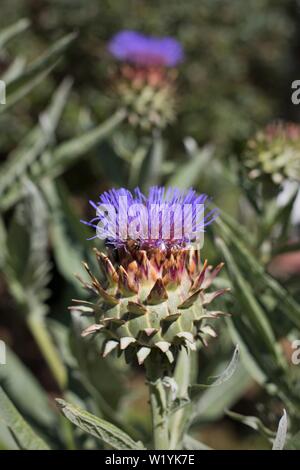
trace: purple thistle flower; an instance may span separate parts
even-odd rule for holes
[[[89,222],[81,221],[95,228],[97,233],[93,238],[105,239],[107,244],[116,247],[125,247],[129,240],[134,240],[137,244],[138,248],[143,249],[158,247],[162,249],[181,248],[200,240],[201,234],[205,233],[205,228],[218,216],[218,209],[213,209],[205,214],[206,205],[209,201],[207,194],[198,194],[191,188],[187,190],[181,190],[177,188],[167,188],[154,186],[150,188],[148,198],[137,188],[132,192],[124,188],[118,189],[112,189],[102,194],[98,203],[90,202],[96,212],[96,217]]]
[[[146,36],[138,32],[125,30],[116,34],[109,43],[108,48],[109,51],[113,56],[121,61],[132,63],[141,66],[160,66],[171,67],[175,66],[183,60],[184,56],[183,50],[181,44],[176,40],[170,37],[165,37],[161,38],[157,37]]]

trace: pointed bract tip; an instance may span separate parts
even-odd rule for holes
[[[119,344],[118,341],[112,340],[110,340],[106,342],[103,350],[102,356],[105,357],[115,349],[118,345]]]
[[[150,353],[151,352],[151,348],[145,347],[141,347],[137,353],[137,357],[139,365],[142,365]]]

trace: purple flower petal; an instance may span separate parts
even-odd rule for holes
[[[191,188],[186,191],[171,187],[167,188],[154,186],[149,189],[148,198],[137,188],[132,192],[124,188],[108,190],[101,195],[98,203],[89,202],[96,210],[96,216],[89,222],[81,222],[96,228],[98,237],[106,239],[106,243],[116,247],[126,246],[128,239],[134,239],[140,247],[149,248],[163,246],[167,248],[178,247],[184,247],[198,239],[201,233],[205,232],[206,226],[213,222],[218,215],[218,209],[213,209],[205,214],[206,207],[209,200],[207,194],[198,194]],[[129,230],[135,230],[134,235]]]

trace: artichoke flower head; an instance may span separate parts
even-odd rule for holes
[[[212,222],[217,215],[217,210],[206,211],[207,198],[205,194],[197,195],[194,190],[183,191],[173,188],[151,187],[147,198],[138,188],[132,193],[124,189],[111,190],[103,194],[97,204],[91,202],[96,211],[96,217],[90,222],[84,222],[94,227],[98,236],[103,238],[105,233],[106,254],[95,250],[100,269],[105,278],[104,282],[92,272],[87,264],[84,265],[89,277],[89,282],[81,280],[83,286],[93,294],[94,302],[75,301],[77,305],[72,308],[94,317],[95,322],[82,332],[82,336],[100,334],[104,336],[103,357],[115,350],[120,354],[124,353],[128,362],[137,361],[141,365],[150,354],[160,357],[162,361],[172,364],[181,347],[195,351],[198,340],[206,344],[206,335],[214,337],[217,335],[209,323],[224,313],[216,310],[208,310],[213,299],[225,293],[226,289],[211,291],[212,284],[222,267],[222,263],[213,269],[205,262],[201,265],[200,250],[195,242],[195,234],[204,232],[206,226]],[[127,212],[126,227],[131,236],[120,234],[122,221],[119,217]],[[193,230],[183,230],[183,214],[191,223]],[[186,208],[180,215],[177,211],[181,208]],[[169,233],[164,229],[168,225]]]
[[[109,53],[118,61],[118,66],[112,77],[116,98],[126,108],[129,123],[146,131],[163,128],[175,120],[176,113],[176,85],[177,71],[176,67],[183,59],[183,52],[181,44],[175,39],[168,37],[161,38],[144,35],[134,31],[121,31],[114,36],[109,43],[108,48]]]

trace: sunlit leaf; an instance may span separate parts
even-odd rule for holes
[[[101,440],[114,449],[123,450],[142,450],[143,446],[142,443],[133,441],[130,436],[129,436],[121,430],[107,421],[99,418],[84,410],[61,399],[56,400],[65,417],[82,430]]]

